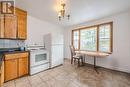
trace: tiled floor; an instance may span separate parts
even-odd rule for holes
[[[71,65],[69,60],[65,60],[65,62],[63,66],[60,66],[53,69],[47,70],[32,76],[29,76],[18,79],[8,82],[4,84],[4,87],[130,87],[130,75],[129,75],[125,73],[118,72],[109,70],[102,68],[98,68],[99,74],[98,74],[94,71],[92,66],[88,65],[86,65],[82,67],[78,67],[75,65]]]

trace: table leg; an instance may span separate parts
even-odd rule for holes
[[[94,69],[98,74],[99,72],[97,71],[96,60],[96,56],[94,56]]]
[[[85,65],[85,55],[83,55],[83,65]]]
[[[73,64],[73,57],[71,57],[71,64]]]
[[[96,57],[94,55],[94,68],[96,68]]]

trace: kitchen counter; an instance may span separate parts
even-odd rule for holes
[[[28,52],[30,51],[23,50],[23,51],[19,49],[21,48],[2,48],[0,49],[0,53],[1,55],[5,54],[9,54],[18,53]]]
[[[9,52],[4,52],[3,55],[8,54],[22,53],[28,52],[30,51],[11,51]]]
[[[2,63],[4,60],[4,55],[8,54],[12,54],[19,53],[30,52],[28,51],[20,51],[19,48],[4,48],[6,49],[2,48],[0,50],[0,75],[1,73],[1,69]]]
[[[29,65],[28,60],[29,56],[27,55],[29,55],[29,51],[21,51],[20,49],[16,49],[8,48],[9,49],[5,48],[7,49],[0,49],[0,87],[1,87],[2,84],[6,81],[12,80],[12,79],[16,78],[15,75],[17,72],[18,74],[18,70],[20,72],[20,76],[17,77],[17,78],[25,75],[28,75],[28,63]],[[20,64],[21,61],[23,63],[19,66],[18,63]],[[9,77],[7,76],[14,76],[14,77],[7,78]],[[11,74],[13,73],[10,74],[10,72],[14,72],[16,73]],[[12,60],[16,62],[11,62]],[[19,68],[16,69],[16,67],[19,67]],[[14,59],[15,58],[17,59]],[[7,67],[4,67],[5,66]],[[4,73],[5,72],[7,73]]]

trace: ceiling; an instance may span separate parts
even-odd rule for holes
[[[130,9],[130,0],[65,0],[67,9],[67,13],[69,13],[71,15],[70,20],[65,19],[61,21],[58,21],[57,7],[59,4],[57,3],[61,0],[16,0],[16,6],[28,11],[28,14],[32,16],[36,17],[42,20],[47,21],[54,24],[58,24],[60,26],[65,26],[63,27],[70,26],[86,22],[101,18],[102,18],[116,14]]]

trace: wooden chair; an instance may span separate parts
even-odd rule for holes
[[[78,66],[80,66],[80,62],[82,62],[82,66],[84,64],[83,61],[83,56],[79,54],[77,54],[76,55],[74,46],[70,46],[71,54],[71,64],[73,64],[73,60],[75,63],[77,59],[78,63]]]

